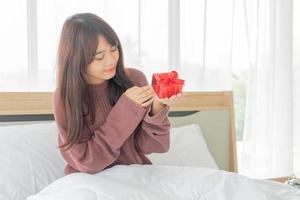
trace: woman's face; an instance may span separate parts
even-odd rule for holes
[[[94,59],[86,68],[84,76],[87,83],[92,84],[96,84],[101,83],[114,77],[114,76],[116,72],[116,67],[118,62],[119,56],[119,51],[117,46],[112,46],[103,36],[99,36],[98,41],[98,45],[97,50],[95,53]]]

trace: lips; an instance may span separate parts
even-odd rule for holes
[[[111,68],[103,71],[107,72],[110,72],[114,70],[116,68]]]

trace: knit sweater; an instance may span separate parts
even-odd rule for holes
[[[95,112],[95,121],[93,124],[89,113],[85,118],[84,128],[80,133],[80,141],[67,150],[63,149],[59,150],[67,163],[64,173],[69,174],[75,172],[97,173],[104,169],[117,165],[144,164],[151,164],[151,161],[144,155],[152,153],[162,153],[168,151],[170,141],[169,137],[170,123],[168,117],[169,106],[165,107],[153,116],[148,115],[152,106],[143,107],[132,100],[125,95],[121,95],[116,104],[111,106],[108,96],[108,80],[98,84],[88,84],[89,93],[94,104]],[[59,145],[65,142],[67,127],[64,110],[59,91],[56,89],[53,96],[54,115],[58,131],[58,141]],[[131,81],[137,86],[143,86],[148,85],[145,75],[141,71],[131,68],[126,68],[125,71]]]

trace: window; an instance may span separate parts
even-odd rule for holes
[[[1,91],[5,91],[13,89],[24,89],[22,84],[16,85],[17,83],[21,83],[28,82],[28,55],[27,50],[28,46],[27,41],[27,32],[26,9],[26,1],[20,0],[12,0],[6,2],[5,6],[0,6],[0,16],[1,20],[0,55],[1,62],[0,69],[1,70],[0,77],[0,85]]]
[[[191,0],[187,1],[173,0],[132,0],[128,1],[120,0],[54,0],[50,1],[36,0],[12,0],[6,2],[5,6],[1,6],[1,15],[4,28],[1,32],[1,41],[0,54],[2,62],[0,69],[0,91],[53,91],[55,87],[56,63],[57,47],[62,26],[67,17],[80,12],[89,12],[97,14],[109,23],[117,33],[121,40],[124,51],[124,57],[125,65],[136,67],[143,71],[150,82],[152,73],[168,71],[174,69],[178,70],[181,78],[188,80],[184,90],[234,90],[238,139],[241,139],[245,102],[248,58],[243,18],[243,11],[241,1],[225,0]]]

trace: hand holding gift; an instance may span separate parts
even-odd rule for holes
[[[154,73],[152,77],[152,86],[159,99],[160,102],[164,104],[168,104],[168,105],[174,102],[182,93],[182,89],[184,84],[184,80],[180,79],[178,79],[178,74],[176,71],[172,71],[169,73]]]

